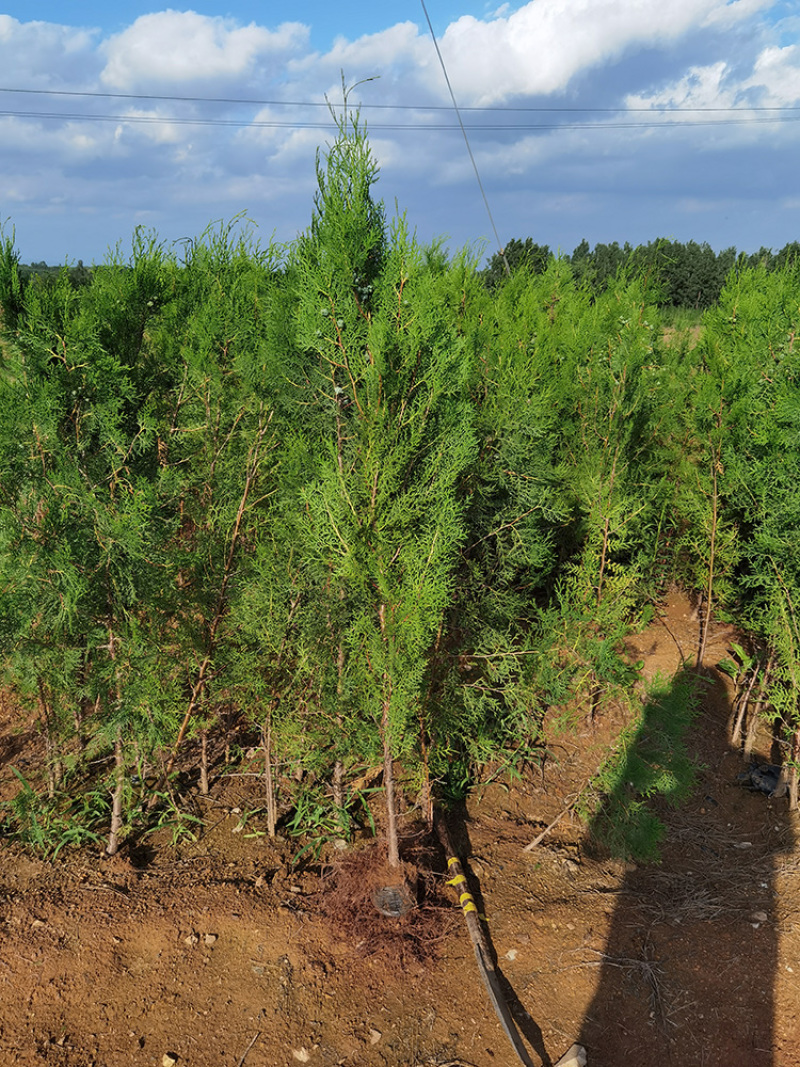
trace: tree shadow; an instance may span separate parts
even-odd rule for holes
[[[742,766],[740,753],[728,745],[728,725],[731,709],[722,675],[709,669],[701,673],[683,671],[646,704],[640,726],[623,752],[614,785],[590,826],[591,839],[630,859],[655,842],[656,818],[663,824],[659,862],[629,862],[604,951],[584,960],[585,966],[601,966],[597,989],[582,1026],[580,1042],[588,1049],[590,1067],[616,1067],[624,1062],[736,1067],[770,1067],[773,1063],[774,982],[779,949],[773,885],[779,857],[791,851],[794,840],[786,802],[747,790],[736,778]],[[664,722],[686,698],[688,685],[698,705],[678,749],[664,753]],[[660,787],[657,798],[641,788],[643,765]],[[686,790],[684,755],[696,764],[694,783]]]

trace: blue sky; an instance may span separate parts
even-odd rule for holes
[[[423,241],[442,235],[450,248],[495,249],[494,236],[420,6],[296,1],[291,7],[248,0],[203,0],[190,6],[143,3],[0,3],[0,216],[25,261],[101,261],[113,246],[129,247],[133,228],[144,225],[168,243],[201,233],[212,221],[246,215],[262,240],[288,241],[308,225],[313,204],[315,151],[332,136],[323,100],[338,98],[342,70],[349,84],[372,78],[357,90],[382,175],[377,190],[392,215],[397,204]],[[426,1],[465,121],[501,242],[528,237],[570,253],[580,240],[640,243],[664,236],[751,251],[800,239],[800,12],[790,0],[536,0],[530,3]]]
[[[312,43],[316,48],[327,49],[337,36],[353,38],[377,32],[396,21],[412,20],[422,25],[425,16],[419,0],[404,5],[393,5],[388,17],[385,5],[357,0],[339,0],[335,3],[322,3],[311,0],[295,0],[291,5],[271,3],[263,0],[201,0],[190,5],[192,10],[202,15],[233,18],[245,25],[251,22],[266,25],[287,21],[300,21],[310,26]],[[62,0],[19,0],[19,2],[0,4],[0,11],[22,21],[38,20],[75,26],[98,28],[107,33],[118,33],[142,15],[166,9],[190,10],[178,3],[160,6],[152,3],[97,0],[93,2],[67,3]],[[430,0],[427,6],[436,33],[443,32],[449,23],[465,13],[481,18],[498,9],[499,4],[459,2],[455,0]]]

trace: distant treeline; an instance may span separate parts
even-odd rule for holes
[[[630,276],[648,276],[652,287],[651,298],[657,306],[696,309],[701,310],[716,305],[729,273],[762,265],[770,272],[800,261],[800,241],[789,242],[779,252],[763,247],[756,253],[741,252],[732,246],[718,253],[706,242],[680,242],[661,238],[643,245],[633,246],[628,242],[597,243],[592,249],[585,238],[566,259],[571,264],[576,280],[588,285],[593,292],[600,293],[622,272]],[[512,273],[520,269],[542,274],[556,255],[547,244],[541,245],[528,238],[509,240],[504,249],[505,258]],[[75,287],[89,283],[96,267],[88,268],[80,259],[76,265],[49,265],[43,261],[19,265],[19,276],[23,287],[33,278],[51,282],[65,272]],[[495,253],[481,273],[488,288],[493,289],[505,280],[506,270],[502,254]]]
[[[660,239],[635,247],[628,243],[596,244],[594,248],[584,239],[567,258],[578,281],[587,284],[594,292],[603,292],[622,270],[632,276],[649,276],[652,286],[651,298],[658,306],[703,309],[716,305],[729,273],[763,265],[769,272],[800,261],[800,241],[789,242],[778,252],[763,247],[756,253],[748,254],[731,247],[718,253],[706,242],[682,242]],[[509,240],[504,249],[505,258],[512,273],[521,268],[541,274],[555,255],[547,245],[540,245],[528,238]],[[483,273],[486,284],[493,289],[507,278],[502,254],[497,253],[491,257]]]
[[[66,272],[72,283],[76,286],[88,283],[91,279],[92,270],[84,265],[83,261],[79,260],[77,265],[49,265],[44,261],[35,262],[28,264],[20,264],[18,269],[20,278],[23,283],[27,283],[32,277],[37,277],[45,280],[49,279],[53,280],[61,276],[62,272]]]

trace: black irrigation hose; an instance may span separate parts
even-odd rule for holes
[[[526,1067],[535,1067],[522,1041],[502,990],[492,956],[482,930],[475,902],[467,887],[467,881],[461,864],[453,849],[444,815],[439,808],[434,808],[434,823],[447,860],[449,879],[447,884],[453,886],[458,895],[474,950],[479,972],[498,1018],[520,1061]]]

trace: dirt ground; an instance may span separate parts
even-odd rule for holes
[[[207,829],[197,840],[106,861],[91,851],[62,852],[54,863],[35,859],[8,840],[0,843],[0,1065],[236,1067],[293,1067],[299,1063],[356,1067],[496,1067],[516,1062],[478,977],[466,928],[440,873],[428,894],[418,949],[391,960],[355,928],[338,929],[327,905],[333,882],[326,866],[290,867],[298,843],[251,835],[258,823],[242,819],[253,802],[246,779],[227,779],[207,801]],[[579,734],[557,740],[543,772],[513,785],[499,779],[477,790],[451,827],[489,933],[508,997],[534,1064],[553,1064],[575,1040],[587,1047],[590,1067],[675,1064],[684,1067],[795,1067],[800,1061],[800,870],[794,843],[799,829],[785,802],[750,793],[735,781],[742,759],[725,743],[731,688],[713,667],[726,653],[731,630],[712,627],[702,708],[692,732],[692,747],[703,766],[688,804],[662,813],[668,827],[660,864],[636,867],[598,857],[581,823],[566,814],[533,851],[522,849],[566,807],[589,777],[620,723],[609,710]],[[670,675],[696,652],[698,626],[685,599],[674,593],[657,621],[632,642],[631,654],[644,661],[644,676]],[[14,720],[8,705],[0,728],[0,789],[14,781],[8,766],[34,762],[37,741]],[[769,758],[769,737],[759,737],[759,756]],[[429,861],[441,873],[444,859],[432,851]],[[386,919],[395,936],[404,920]]]

